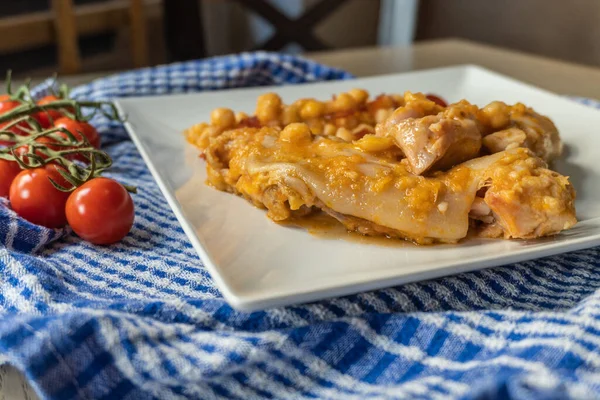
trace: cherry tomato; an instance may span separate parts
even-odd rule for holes
[[[57,141],[53,138],[48,136],[45,136],[38,138],[34,141],[44,145],[48,148],[52,150],[56,150],[60,148],[56,145]],[[29,145],[23,145],[18,147],[15,151],[16,155],[21,157],[25,154],[29,153]],[[45,160],[48,159],[48,156],[38,149],[36,149],[35,154]],[[29,162],[27,157],[24,157],[23,161],[27,163]]]
[[[0,95],[0,115],[10,111],[15,108],[21,105],[20,101],[10,100],[10,95],[4,94],[6,95]],[[18,127],[23,127],[28,128],[28,124],[24,122],[16,125],[8,129],[10,131],[18,135],[24,136],[28,134]],[[0,140],[0,146],[10,146],[14,144],[12,141],[4,140]],[[0,130],[2,130],[11,122],[9,121],[0,123]]]
[[[37,138],[35,141],[41,144],[45,145],[49,148],[54,150],[58,148],[58,146],[56,146],[57,142],[57,140],[49,136],[44,136]]]
[[[8,131],[21,136],[27,136],[30,134],[26,131],[31,129],[30,125],[26,122],[23,121],[9,128],[8,127]],[[10,121],[9,121],[0,124],[0,130],[4,130],[7,128],[4,128],[12,122]],[[13,144],[11,143],[13,142],[8,141],[5,142]],[[20,128],[25,128],[25,131],[24,129]]]
[[[66,209],[66,214],[68,222],[76,234],[83,239],[92,243],[102,245],[111,244],[119,241],[128,234],[133,224],[134,218],[134,205],[130,195],[123,186],[116,181],[108,178],[98,177],[87,182],[75,190],[67,200]]]
[[[69,187],[68,182],[62,177],[58,171],[59,167],[55,165],[50,165],[43,168],[30,169],[21,171],[15,178],[10,188],[9,197],[12,209],[21,217],[35,224],[41,225],[50,228],[59,228],[64,226],[67,221],[65,213],[65,205],[70,193],[61,192],[53,186],[49,178],[52,178],[55,182],[64,187]]]
[[[64,115],[58,110],[48,109],[37,113],[33,116],[39,123],[44,129],[50,128],[53,124],[53,122],[61,118]],[[53,95],[49,95],[44,97],[37,102],[38,105],[46,105],[46,104],[61,100],[62,99],[58,97]]]
[[[447,107],[447,103],[445,100],[438,96],[432,94],[428,94],[427,93],[426,98],[432,101],[442,107]]]
[[[48,95],[37,101],[38,106],[39,105],[44,105],[58,101],[62,100],[63,99],[59,97],[54,95]]]
[[[16,176],[21,172],[21,168],[19,166],[16,162],[0,159],[0,197],[8,197],[11,184]]]
[[[66,100],[62,98],[54,95],[47,95],[41,99],[36,103],[39,105],[44,105],[57,101],[64,100]],[[72,113],[75,113],[75,109],[72,107],[65,107],[66,110]]]
[[[6,130],[21,136],[27,136],[29,133],[26,131],[31,129],[31,125],[26,122],[19,122],[18,124],[14,125],[7,129],[6,129],[7,125],[11,124],[13,122],[11,121],[5,121],[7,122],[0,123],[0,130]],[[25,128],[27,130],[20,129],[21,127]]]
[[[34,140],[38,143],[43,144],[47,147],[52,150],[56,150],[59,148],[55,144],[56,140],[50,137],[45,136]],[[21,157],[25,154],[29,153],[29,145],[23,145],[18,147],[15,151],[16,155]],[[49,157],[37,148],[34,153],[45,160]],[[27,157],[24,157],[23,160],[27,164],[29,161]]]
[[[66,129],[74,135],[77,140],[81,140],[81,133],[85,136],[92,147],[96,148],[100,148],[100,138],[95,128],[86,122],[73,120],[67,117],[63,117],[55,121],[54,127],[61,127]],[[84,155],[80,154],[65,155],[65,157],[74,160],[78,160],[84,163],[88,163],[89,161]],[[69,139],[65,133],[59,132],[55,134],[65,139]]]
[[[15,144],[14,143],[14,142],[6,140],[0,140],[0,148],[6,147],[10,147]],[[0,130],[2,130],[2,126],[0,124]]]
[[[83,134],[91,145],[95,148],[100,148],[100,137],[98,133],[94,127],[87,122],[79,121],[74,120],[66,117],[62,117],[54,122],[55,127],[63,128],[69,131],[76,139],[81,140]],[[67,135],[61,132],[56,134],[66,139]]]
[[[3,114],[21,105],[21,102],[20,102],[16,100],[11,100],[9,95],[5,94],[6,95],[0,95],[0,114]]]

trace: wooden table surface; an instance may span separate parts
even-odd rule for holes
[[[465,64],[475,64],[532,84],[559,94],[565,94],[600,99],[600,67],[593,67],[566,62],[457,39],[420,42],[409,47],[374,47],[311,53],[303,55],[318,62],[344,69],[358,76],[369,76]],[[86,83],[92,80],[119,71],[105,71],[86,74],[60,77],[60,79],[71,86]],[[40,82],[44,77],[34,77],[33,84]]]
[[[421,42],[409,47],[400,48],[378,47],[333,51],[306,54],[307,57],[321,63],[344,69],[358,76],[369,76],[440,67],[464,64],[475,64],[559,94],[565,94],[600,99],[600,67],[591,67],[542,57],[462,40],[448,40]]]
[[[600,68],[579,65],[470,42],[455,39],[417,43],[410,47],[398,48],[378,47],[310,53],[304,55],[315,61],[346,70],[358,76],[369,76],[463,64],[475,64],[532,84],[557,93],[600,99]],[[3,365],[0,369],[0,400],[38,399],[36,395],[20,373],[11,367]],[[86,83],[115,71],[62,77],[61,80],[72,86]],[[45,77],[34,77],[33,84],[40,81]]]

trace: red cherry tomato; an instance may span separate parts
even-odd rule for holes
[[[68,182],[59,174],[57,165],[50,165],[43,168],[30,169],[21,171],[15,178],[10,188],[9,197],[12,209],[21,217],[35,224],[41,225],[50,228],[59,228],[64,226],[67,221],[65,213],[65,205],[70,193],[61,192],[52,185],[50,178],[63,187],[69,187]]]
[[[12,147],[10,146],[14,145],[14,142],[7,140],[0,140],[0,148],[8,147]],[[2,126],[0,124],[0,130],[2,130]]]
[[[64,115],[58,110],[48,109],[37,113],[33,116],[39,123],[44,129],[50,128],[53,124],[53,122],[61,118]],[[38,105],[46,105],[46,104],[61,100],[62,99],[58,97],[53,95],[49,95],[44,97],[37,102]]]
[[[56,145],[57,141],[53,138],[48,136],[44,136],[35,140],[37,143],[45,145],[48,148],[52,150],[56,150],[60,148]],[[29,145],[23,145],[18,147],[15,151],[16,155],[21,157],[24,155],[29,153]],[[49,157],[39,149],[35,149],[35,154],[45,160]],[[27,164],[29,161],[27,157],[24,157],[23,160]]]
[[[66,100],[62,98],[54,95],[47,95],[41,99],[36,103],[39,105],[44,105],[57,101],[64,100]],[[75,109],[72,107],[65,107],[66,110],[72,113],[75,113]]]
[[[54,126],[58,128],[63,128],[67,130],[73,134],[77,140],[81,140],[82,133],[88,141],[92,146],[96,148],[100,148],[100,137],[97,130],[91,125],[86,122],[82,121],[76,121],[70,118],[64,117],[54,121]],[[66,139],[67,135],[63,133],[56,134],[63,137]]]
[[[20,136],[27,136],[29,133],[21,129],[21,127],[26,128],[24,129],[29,129],[29,125],[27,123],[23,122],[22,122],[8,129],[7,128],[8,131]],[[11,140],[0,140],[0,147],[9,147],[14,146],[15,142]],[[0,124],[0,130],[6,130],[6,128],[5,129],[6,126],[9,122],[5,123]]]
[[[19,123],[8,128],[8,131],[21,136],[28,136],[29,134],[26,130],[31,130],[31,126],[26,122],[22,121],[24,122],[19,122]],[[5,130],[7,125],[8,125],[12,122],[8,121],[0,124],[0,130]],[[24,129],[20,128],[25,128],[25,131]]]
[[[55,121],[54,126],[64,128],[74,135],[77,140],[81,140],[81,133],[85,136],[92,147],[96,148],[100,148],[100,138],[97,131],[93,126],[86,122],[73,120],[67,117],[63,117]],[[81,154],[74,154],[72,155],[67,155],[66,157],[73,160],[78,160],[85,163],[90,162],[87,158]],[[59,132],[55,134],[65,139],[69,139],[65,133]]]
[[[83,239],[92,243],[102,245],[111,244],[119,241],[128,234],[133,224],[134,218],[134,205],[130,195],[123,186],[116,181],[108,178],[98,177],[87,182],[75,190],[67,200],[66,209],[66,215],[69,224],[77,235]]]
[[[43,144],[47,147],[52,150],[56,150],[59,148],[55,144],[56,140],[50,137],[45,136],[34,140],[38,143]],[[18,147],[15,151],[16,155],[21,157],[25,154],[29,153],[29,145],[23,145]],[[39,149],[35,149],[34,154],[35,154],[45,160],[49,157]],[[29,163],[28,157],[24,157],[23,160],[25,163]]]
[[[83,134],[91,145],[95,148],[100,148],[100,137],[97,131],[93,126],[86,122],[81,121],[77,121],[66,117],[62,117],[54,122],[55,127],[63,128],[69,131],[76,139],[81,140]],[[66,134],[60,132],[56,134],[62,137],[67,138]]]
[[[5,113],[21,105],[21,102],[20,102],[16,100],[11,100],[9,95],[5,94],[4,95],[0,95],[0,115]]]
[[[426,98],[432,101],[442,107],[447,107],[447,105],[448,105],[446,101],[440,97],[432,94],[428,94],[427,93]]]
[[[21,172],[21,168],[19,166],[16,162],[0,159],[0,197],[8,197],[10,187],[15,177]]]
[[[51,149],[54,150],[58,148],[58,146],[56,146],[57,142],[57,140],[51,137],[47,136],[38,137],[35,141],[46,146]]]
[[[57,96],[53,95],[48,95],[46,96],[45,96],[39,100],[37,102],[38,105],[43,105],[57,101],[61,100],[61,98]]]
[[[19,101],[14,100],[10,100],[10,96],[5,94],[6,95],[0,95],[0,115],[10,111],[15,108],[21,105]],[[19,128],[20,127],[28,128],[29,127],[27,123],[23,122],[16,125],[8,129],[10,131],[15,134],[23,136],[27,135],[27,133]],[[6,140],[0,140],[0,146],[10,146],[14,144],[12,141]],[[10,124],[10,120],[6,122],[0,123],[0,130],[3,130],[6,126]]]

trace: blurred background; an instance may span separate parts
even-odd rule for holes
[[[0,5],[0,71],[11,67],[18,76],[43,76],[57,71],[63,74],[71,74],[119,70],[256,49],[291,52],[295,53],[372,46],[392,46],[439,38],[461,38],[574,62],[593,65],[600,65],[600,0],[501,0],[493,1],[471,0],[1,0]]]

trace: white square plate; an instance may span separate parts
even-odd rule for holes
[[[600,245],[600,164],[597,152],[600,147],[600,112],[558,96],[474,66],[462,66],[353,80],[267,88],[255,88],[194,94],[121,99],[117,105],[128,117],[127,128],[185,231],[228,302],[237,309],[250,310],[310,301],[448,275]],[[381,93],[401,93],[407,90],[436,93],[453,102],[464,98],[480,106],[494,100],[501,100],[509,103],[522,102],[551,117],[558,127],[567,148],[566,155],[554,166],[558,171],[570,177],[578,193],[576,205],[580,222],[575,228],[555,237],[529,241],[467,240],[456,245],[421,246],[405,245],[384,246],[341,239],[324,239],[301,230],[278,225],[270,221],[263,210],[255,208],[243,199],[217,191],[205,185],[205,167],[196,150],[186,144],[181,132],[193,124],[209,120],[210,111],[218,106],[253,113],[257,96],[268,91],[275,91],[287,102],[304,97],[326,98],[354,87],[366,88],[373,95]]]

